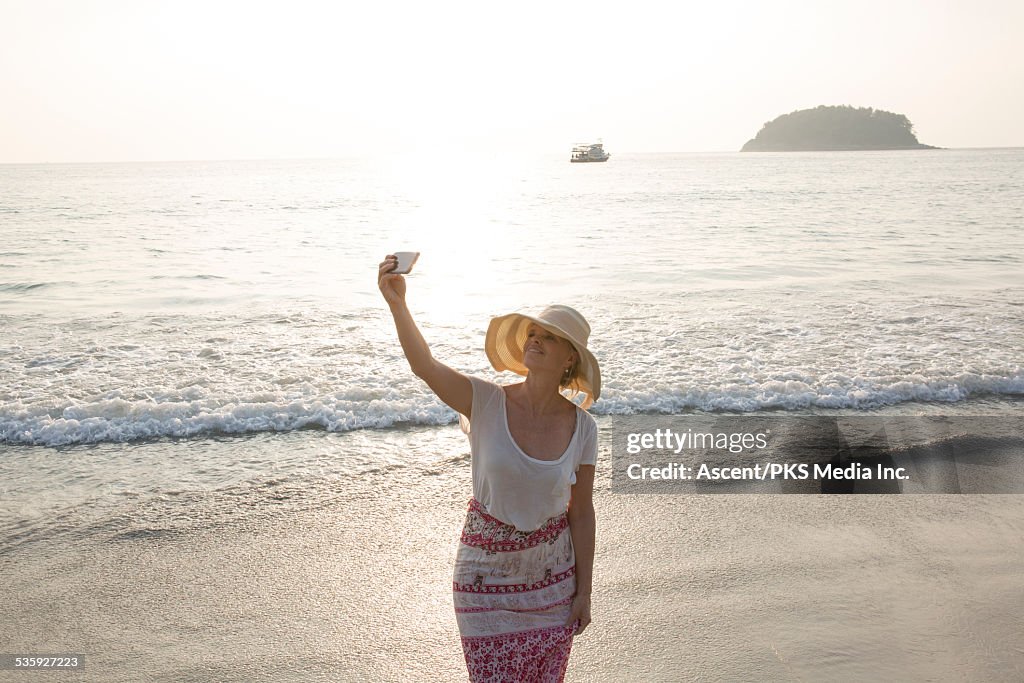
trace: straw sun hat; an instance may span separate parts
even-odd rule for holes
[[[582,315],[571,307],[560,305],[551,305],[535,316],[517,313],[496,317],[491,320],[486,334],[485,351],[493,367],[499,372],[507,370],[525,377],[529,372],[523,361],[524,345],[527,339],[527,328],[533,323],[556,335],[569,341],[578,353],[580,359],[578,376],[569,386],[575,391],[585,393],[586,398],[581,407],[587,408],[600,396],[601,378],[598,363],[586,346],[591,329]]]

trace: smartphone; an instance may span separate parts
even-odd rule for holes
[[[400,274],[404,275],[410,273],[421,252],[394,252],[397,259],[397,267],[389,272],[392,274]]]

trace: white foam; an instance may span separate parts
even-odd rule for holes
[[[318,396],[297,398],[291,395],[263,392],[234,401],[231,397],[209,396],[200,400],[129,400],[109,394],[86,402],[60,402],[49,400],[35,404],[16,402],[0,405],[0,443],[51,446],[105,442],[123,442],[164,437],[182,438],[216,434],[238,434],[318,428],[334,432],[371,428],[388,428],[397,424],[442,425],[455,421],[455,413],[426,391],[407,392],[356,389]],[[789,372],[790,379],[718,383],[705,387],[653,384],[639,388],[608,387],[592,410],[595,414],[672,413],[688,410],[749,412],[761,410],[844,409],[868,409],[914,401],[957,402],[984,395],[1024,395],[1024,373],[1005,377],[965,373],[954,377],[930,380],[922,377],[894,378],[887,381],[829,374],[823,382]]]
[[[958,402],[987,395],[1024,396],[1024,374],[1018,373],[1007,377],[964,373],[944,379],[907,378],[888,381],[858,377],[844,378],[834,375],[825,383],[814,383],[804,380],[770,380],[762,382],[721,384],[702,389],[653,386],[645,390],[625,390],[609,388],[590,411],[598,414],[629,414],[641,412],[673,413],[686,410],[753,412],[758,410],[849,409],[870,409],[910,402]]]
[[[0,406],[0,442],[52,446],[104,442],[122,442],[163,437],[190,437],[208,434],[238,434],[260,432],[288,431],[306,428],[320,428],[330,431],[345,431],[364,428],[384,428],[400,423],[428,425],[446,424],[456,419],[453,412],[435,400],[420,396],[416,397],[366,401],[321,397],[308,400],[297,400],[280,397],[276,400],[251,402],[219,401],[215,398],[189,402],[128,401],[118,398],[58,406],[36,406],[17,403]]]

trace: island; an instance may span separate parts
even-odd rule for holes
[[[781,116],[765,124],[755,137],[742,146],[741,152],[776,151],[838,151],[935,149],[938,148],[920,143],[913,132],[913,125],[905,115],[862,107],[821,105],[815,108],[795,111]]]

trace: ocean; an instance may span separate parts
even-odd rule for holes
[[[565,157],[445,159],[391,158],[336,160],[0,165],[0,561],[25,568],[70,547],[76,557],[106,557],[111,543],[195,542],[199,535],[300,515],[334,514],[334,524],[362,524],[370,505],[429,489],[451,505],[468,497],[468,446],[451,412],[409,371],[375,279],[384,254],[412,249],[422,253],[408,284],[408,303],[436,357],[461,371],[507,382],[490,369],[482,349],[489,317],[561,302],[586,315],[603,377],[602,398],[591,408],[605,436],[616,415],[738,414],[1019,416],[1024,395],[1024,148],[908,152],[615,154],[607,164],[570,165]],[[1010,501],[1003,510],[1005,530],[1020,528],[1024,506]],[[31,632],[31,610],[23,603],[17,620]],[[19,584],[35,598],[31,573]],[[388,671],[356,667],[383,681]],[[71,636],[56,649],[75,650]]]

